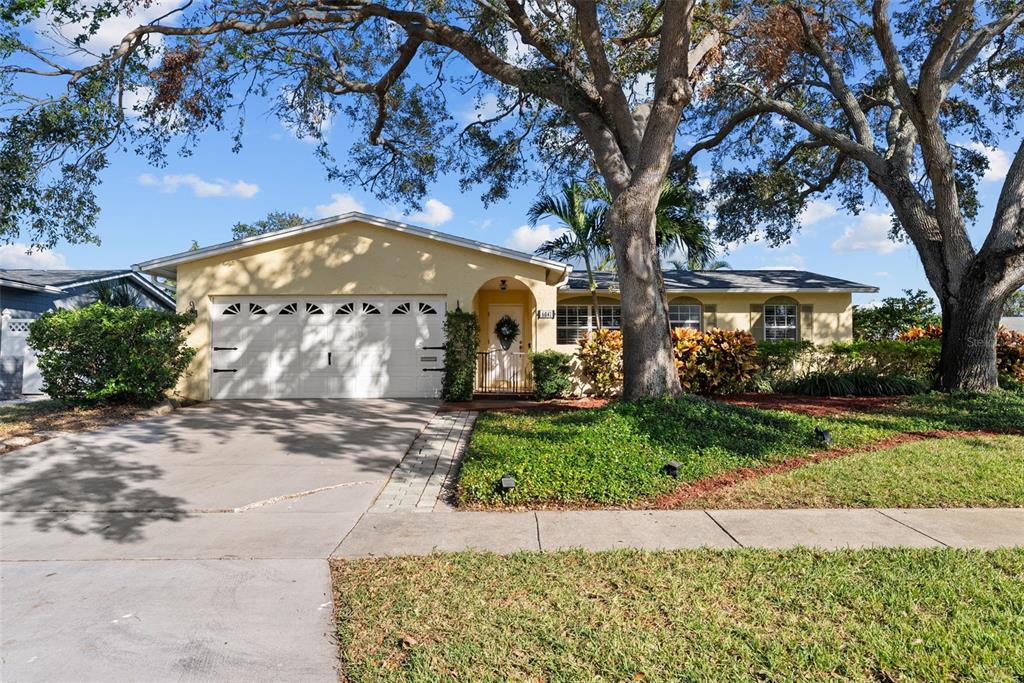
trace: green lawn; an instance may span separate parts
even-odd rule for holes
[[[741,467],[765,465],[819,450],[812,431],[817,424],[831,431],[836,447],[859,447],[902,432],[1020,428],[1024,423],[1024,395],[1000,392],[986,396],[955,396],[932,394],[908,399],[900,408],[886,414],[851,414],[822,419],[792,413],[740,407],[694,397],[638,403],[614,403],[601,408],[557,412],[483,413],[478,419],[461,469],[458,494],[461,504],[593,503],[602,504],[629,504],[673,490],[679,483],[661,473],[664,464],[672,459],[681,463],[680,481],[692,481]],[[508,472],[517,479],[516,489],[503,498],[496,490],[497,480]]]
[[[971,436],[909,443],[889,449],[859,454],[809,465],[787,472],[750,479],[686,502],[687,507],[710,508],[881,507],[1024,507],[1024,436]]]
[[[1024,673],[1024,550],[978,551],[889,549],[834,552],[753,550],[518,554],[510,557],[471,553],[414,558],[333,563],[333,575],[343,677],[351,681],[522,680],[552,681],[773,680],[936,681],[940,680],[1019,681]]]

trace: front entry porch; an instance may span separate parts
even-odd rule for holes
[[[474,298],[474,310],[480,324],[480,344],[477,354],[475,394],[480,396],[515,397],[530,395],[533,388],[528,355],[537,347],[538,331],[538,312],[537,299],[527,284],[513,277],[491,279],[482,285]]]

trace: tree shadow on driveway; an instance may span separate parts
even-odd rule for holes
[[[24,519],[40,532],[61,531],[80,536],[92,535],[118,543],[143,543],[148,525],[158,521],[182,521],[200,512],[228,511],[242,503],[256,502],[239,497],[254,496],[258,499],[345,482],[383,481],[396,465],[437,405],[427,401],[249,401],[202,404],[164,417],[129,423],[100,431],[63,436],[0,456],[0,508],[9,522]]]

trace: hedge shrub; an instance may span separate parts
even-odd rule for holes
[[[477,354],[480,330],[477,315],[457,309],[447,312],[444,323],[445,347],[444,375],[442,389],[442,397],[448,401],[468,401],[472,399],[475,387]]]
[[[531,353],[529,357],[532,369],[534,386],[534,397],[537,401],[568,396],[572,388],[572,355],[550,350],[541,352]]]
[[[194,314],[183,315],[142,308],[113,306],[96,303],[79,309],[47,312],[30,325],[28,343],[37,351],[39,368],[48,394],[54,399],[80,405],[92,404],[100,401],[150,404],[162,400],[177,383],[195,354],[195,350],[185,345],[185,333],[195,318]]]
[[[748,388],[753,377],[760,368],[757,343],[751,333],[741,330],[726,330],[713,328],[703,332],[684,328],[677,328],[672,331],[673,350],[682,388],[687,393],[708,394],[722,394],[735,393]]]
[[[616,395],[621,392],[623,384],[622,357],[622,336],[620,331],[601,328],[588,333],[578,341],[577,355],[580,362],[580,374],[595,395],[604,397]]]

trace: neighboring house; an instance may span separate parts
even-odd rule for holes
[[[179,311],[194,307],[199,317],[188,342],[199,351],[179,390],[190,398],[350,397],[435,397],[439,393],[443,371],[443,313],[457,307],[478,313],[481,327],[479,382],[481,389],[522,390],[526,352],[546,349],[573,350],[573,341],[588,328],[590,298],[581,275],[564,263],[364,214],[350,213],[258,236],[156,259],[134,266],[141,272],[176,280]],[[822,342],[852,338],[852,292],[877,292],[877,288],[799,271],[742,271],[686,272],[666,272],[673,323],[677,325],[750,329],[760,338],[801,338]],[[619,326],[618,297],[611,274],[602,274],[599,307],[606,327]],[[521,333],[506,350],[495,336],[495,323],[506,315],[518,322]]]
[[[0,269],[0,313],[2,320],[0,327],[0,396],[41,393],[42,385],[37,369],[34,352],[26,344],[29,323],[43,313],[50,310],[77,308],[95,301],[94,289],[98,283],[105,282],[113,284],[123,282],[137,292],[139,305],[162,310],[175,310],[174,300],[162,289],[137,272],[129,270],[51,270]]]

